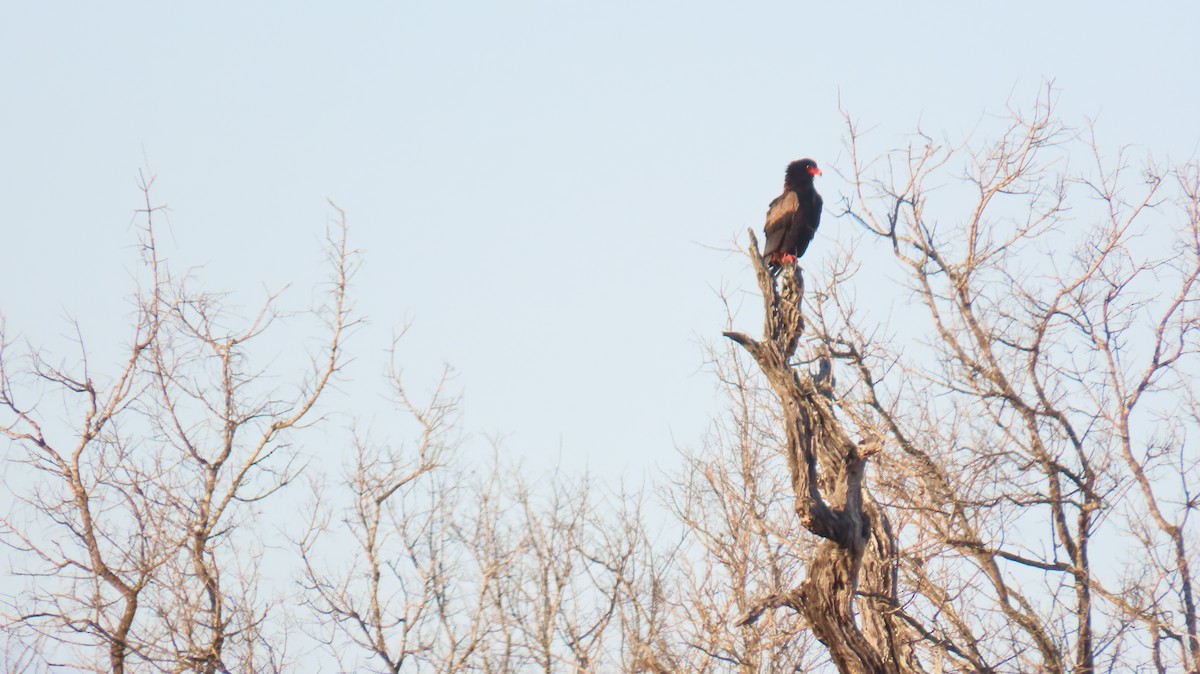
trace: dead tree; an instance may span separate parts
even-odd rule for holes
[[[823,540],[808,566],[806,579],[790,593],[766,597],[738,623],[744,625],[755,622],[764,611],[788,606],[803,615],[815,636],[825,645],[841,673],[888,673],[910,671],[903,635],[905,631],[889,608],[896,604],[894,537],[884,513],[875,505],[863,481],[868,458],[879,451],[880,441],[873,437],[853,441],[833,413],[825,385],[793,367],[792,359],[805,324],[802,312],[803,276],[798,267],[786,265],[776,278],[768,271],[759,253],[757,240],[751,231],[750,255],[764,300],[764,336],[758,340],[738,331],[723,334],[745,348],[758,364],[782,404],[795,511],[805,528]]]

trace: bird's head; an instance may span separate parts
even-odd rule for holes
[[[818,175],[821,175],[821,171],[814,160],[806,158],[792,162],[788,165],[785,179],[785,183],[790,184],[804,182],[811,182],[812,178]]]
[[[802,171],[810,175],[816,176],[817,175],[821,175],[821,171],[814,160],[805,158],[792,163],[795,165]]]

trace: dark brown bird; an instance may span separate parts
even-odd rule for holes
[[[822,173],[815,161],[806,158],[789,163],[786,171],[783,193],[770,203],[764,230],[766,238],[763,253],[764,259],[773,271],[784,264],[794,264],[796,259],[804,255],[818,228],[824,201],[814,188],[814,177]]]

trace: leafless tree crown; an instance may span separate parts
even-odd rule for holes
[[[841,255],[806,295],[798,269],[772,279],[751,247],[767,316],[762,339],[726,332],[754,358],[781,408],[796,516],[819,539],[796,586],[770,589],[744,622],[785,606],[801,614],[840,672],[997,671],[1198,671],[1200,658],[1193,571],[1198,553],[1189,515],[1197,506],[1197,352],[1200,323],[1200,171],[1196,165],[1132,167],[1125,151],[1107,159],[1086,137],[1061,126],[1047,97],[1027,113],[1013,111],[1010,125],[991,144],[951,146],[919,133],[910,145],[868,161],[859,155],[865,138],[847,116],[850,193],[842,199],[839,216],[868,234],[859,251],[883,242],[893,261],[888,270],[908,295],[893,328],[857,307],[852,289],[859,267]],[[823,377],[794,366],[797,344],[822,365]],[[940,190],[970,197],[967,208],[938,204]],[[1070,165],[1082,148],[1092,159],[1090,169]],[[840,373],[837,391],[823,390],[836,362]]]
[[[1200,414],[1200,164],[1135,163],[1128,149],[1107,155],[1090,136],[1059,123],[1049,97],[1011,113],[989,142],[944,143],[918,130],[898,150],[866,151],[870,139],[848,116],[845,161],[823,163],[847,185],[832,205],[805,269],[765,267],[752,231],[748,254],[763,304],[761,335],[732,329],[707,354],[726,407],[666,481],[650,489],[612,486],[506,460],[505,444],[465,432],[450,370],[426,397],[412,393],[395,355],[385,367],[398,417],[385,437],[357,430],[302,482],[301,429],[322,420],[346,359],[346,337],[355,325],[347,290],[356,263],[339,210],[327,241],[329,292],[314,313],[322,339],[307,365],[281,376],[262,360],[265,339],[284,319],[273,297],[247,321],[167,267],[156,243],[150,180],[140,212],[145,278],[120,358],[105,364],[79,335],[77,355],[64,360],[0,334],[0,431],[8,440],[5,471],[13,502],[0,517],[0,537],[12,572],[3,587],[3,667],[15,671],[209,672],[358,671],[405,672],[798,672],[1200,672],[1196,587]],[[288,504],[288,526],[270,520],[275,503]]]

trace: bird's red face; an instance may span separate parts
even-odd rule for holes
[[[821,175],[822,171],[815,165],[813,165],[808,168],[808,173],[813,176]]]

